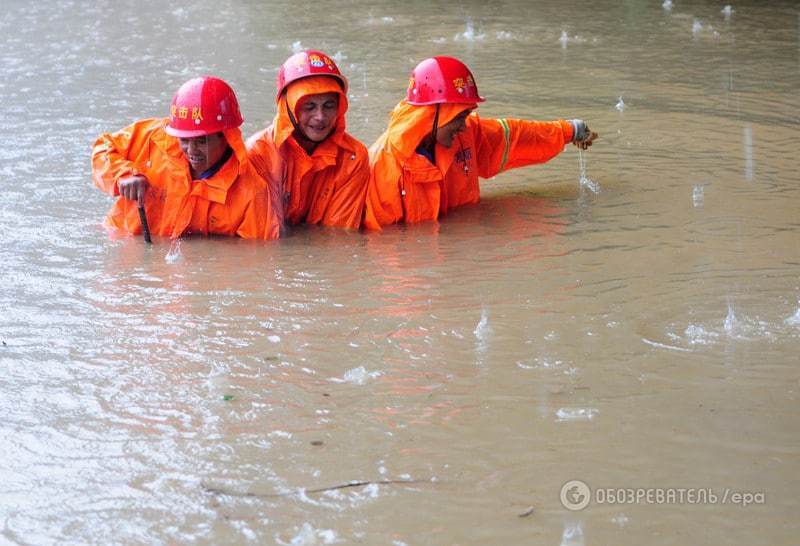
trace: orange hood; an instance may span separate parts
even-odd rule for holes
[[[285,93],[281,95],[278,101],[277,113],[273,123],[273,139],[278,148],[291,136],[295,129],[289,117],[287,108],[289,107],[297,120],[297,106],[305,96],[334,92],[339,93],[339,104],[335,128],[326,140],[331,140],[340,146],[346,128],[345,115],[348,108],[347,98],[340,85],[334,78],[326,76],[312,76],[295,81],[289,85]]]
[[[240,171],[243,170],[241,166],[247,164],[248,162],[245,144],[242,135],[240,128],[236,127],[223,130],[223,133],[229,145],[232,149],[240,164]]]
[[[404,99],[392,111],[387,129],[370,148],[370,156],[382,150],[389,152],[399,158],[406,159],[413,155],[423,139],[432,132],[434,119],[437,105],[411,105]],[[443,103],[438,105],[440,109],[439,113],[438,126],[440,127],[450,122],[460,113],[466,109],[474,108],[474,105],[464,104]]]

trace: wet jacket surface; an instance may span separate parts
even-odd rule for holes
[[[189,165],[180,147],[178,139],[164,132],[168,118],[141,120],[115,133],[101,135],[94,144],[92,155],[93,181],[98,188],[114,196],[119,196],[117,183],[121,177],[136,174],[144,175],[149,183],[145,198],[145,208],[151,234],[176,238],[186,234],[204,234],[236,235],[244,238],[275,239],[279,237],[280,223],[266,182],[247,161],[245,146],[238,128],[225,130],[224,134],[233,153],[217,172],[207,179],[192,180]],[[142,230],[136,202],[119,197],[106,218],[106,226],[138,235]]]
[[[278,103],[278,113],[272,125],[247,139],[247,148],[249,159],[261,174],[279,187],[279,191],[283,196],[283,213],[287,223],[294,224],[305,223],[356,229],[360,227],[364,209],[369,172],[368,152],[364,145],[345,131],[345,115],[347,108],[347,98],[339,91],[339,108],[334,132],[316,147],[310,156],[292,136],[294,129],[287,112],[287,95],[283,94]],[[316,94],[332,90],[312,84],[315,77],[295,82],[291,86],[302,85],[306,95]],[[330,77],[321,79],[333,81]]]
[[[451,209],[461,205],[477,203],[480,198],[479,177],[490,178],[509,169],[545,162],[559,154],[572,139],[573,129],[571,124],[563,120],[548,122],[507,119],[482,119],[474,112],[467,117],[465,130],[458,134],[449,149],[437,144],[435,151],[436,165],[415,150],[432,129],[436,106],[412,106],[404,100],[393,110],[387,130],[370,148],[371,172],[364,225],[370,229],[380,229],[380,226],[400,222],[412,223],[437,219]],[[439,116],[439,126],[443,126],[465,109],[465,105],[441,104]]]

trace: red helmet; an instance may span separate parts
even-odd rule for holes
[[[184,83],[174,95],[171,105],[169,122],[165,130],[170,135],[181,138],[189,138],[212,134],[231,128],[239,127],[243,122],[236,97],[231,87],[223,80],[209,76],[205,76],[192,79]]]
[[[456,58],[443,56],[437,56],[423,60],[412,71],[407,92],[407,103],[414,105],[426,105],[442,103],[459,103],[472,104],[486,101],[479,94],[473,75],[466,65]]]
[[[278,72],[276,102],[288,85],[297,80],[312,76],[329,76],[335,78],[341,86],[344,93],[347,94],[348,83],[333,60],[322,52],[314,50],[308,50],[293,55],[283,63]]]

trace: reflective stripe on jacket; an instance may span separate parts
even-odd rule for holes
[[[480,198],[479,177],[490,178],[506,170],[547,161],[559,154],[572,139],[572,124],[563,120],[548,122],[507,119],[481,119],[475,112],[467,117],[465,130],[458,134],[449,149],[437,144],[435,151],[436,165],[416,152],[421,140],[432,131],[435,106],[414,106],[402,101],[394,110],[387,130],[370,149],[371,171],[364,226],[371,229],[398,222],[410,223],[436,219],[454,207],[478,202]],[[439,127],[443,126],[464,110],[464,105],[445,104],[440,106]]]
[[[124,176],[136,174],[145,176],[149,183],[145,198],[145,208],[151,234],[176,238],[186,233],[236,235],[244,238],[275,239],[279,237],[280,223],[266,182],[247,161],[245,148],[239,128],[225,130],[224,135],[233,152],[229,160],[211,177],[201,180],[192,180],[188,163],[180,147],[178,139],[167,134],[164,130],[168,119],[143,119],[115,133],[101,135],[94,144],[92,155],[92,173],[95,186],[112,195],[119,196],[118,181]],[[105,222],[107,226],[136,234],[142,233],[136,202],[120,197],[109,212]]]

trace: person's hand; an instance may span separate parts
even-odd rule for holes
[[[585,150],[592,145],[592,143],[598,136],[598,134],[590,130],[585,121],[578,119],[570,120],[570,122],[573,126],[573,144],[583,150]]]
[[[120,178],[118,181],[119,194],[125,198],[137,202],[139,207],[144,206],[144,200],[146,191],[149,186],[149,183],[146,177],[142,175],[129,175]]]
[[[588,131],[588,135],[582,140],[578,140],[574,141],[574,145],[578,147],[583,150],[588,149],[592,144],[595,139],[598,138],[598,134],[596,132]]]

